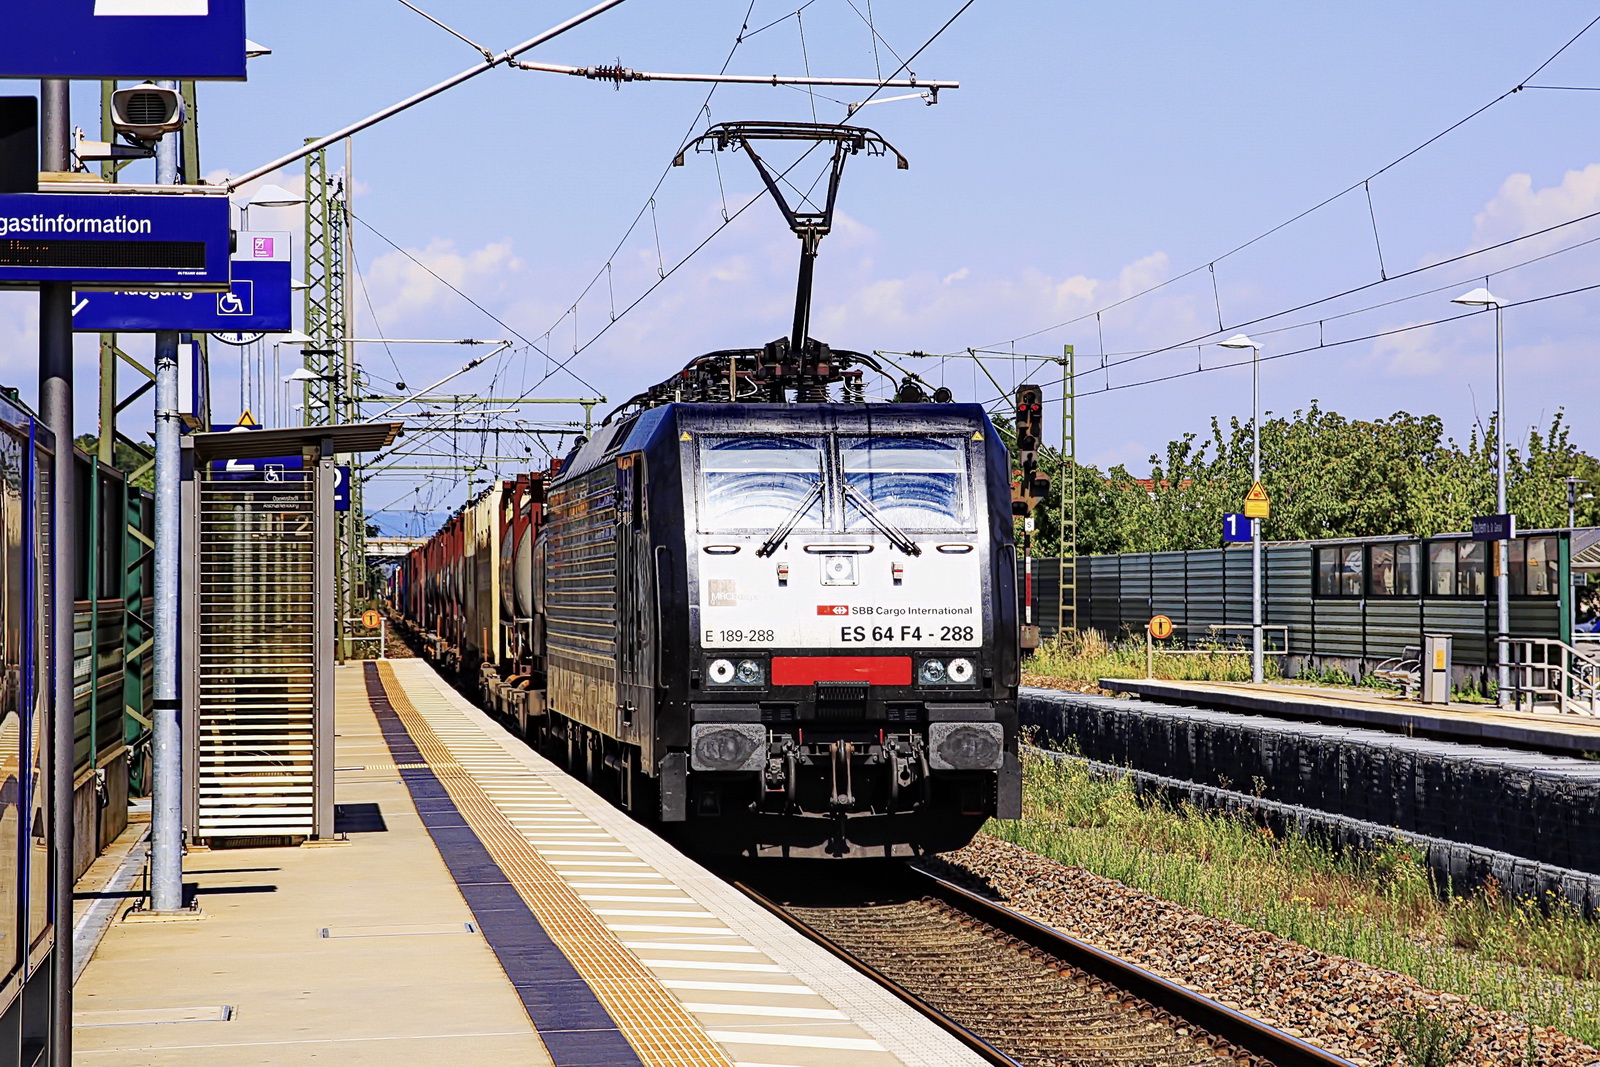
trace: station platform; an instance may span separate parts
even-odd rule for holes
[[[1365,727],[1413,736],[1572,755],[1600,752],[1600,717],[1549,712],[1503,710],[1489,705],[1454,702],[1442,705],[1426,705],[1369,690],[1276,683],[1262,684],[1103,678],[1098,683],[1103,690],[1133,694],[1149,700],[1239,712],[1251,712],[1292,719]]]
[[[189,853],[184,882],[200,906],[200,919],[121,918],[107,929],[75,990],[75,1062],[97,1065],[460,1064],[800,1067],[976,1064],[983,1061],[900,1000],[826,953],[535,753],[455,692],[421,660],[351,664],[337,671],[336,801],[346,841],[289,848],[243,848]]]

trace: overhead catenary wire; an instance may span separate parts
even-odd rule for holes
[[[572,355],[560,360],[555,360],[544,376],[529,387],[529,392],[537,388],[557,370],[564,368],[607,333],[614,325],[646,299],[679,269],[708,245],[749,208],[765,197],[766,193],[759,193],[727,217],[675,264],[667,269],[634,300],[623,308],[614,319],[604,324],[588,341],[575,345]],[[860,107],[874,98],[941,36],[977,1],[966,0],[963,4],[885,79],[881,79],[862,101],[852,107]],[[612,262],[650,205],[647,201],[646,207],[641,209],[606,261]],[[603,272],[603,267],[589,281],[567,314],[575,315],[577,307],[596,283]],[[815,151],[816,144],[782,172],[780,176],[786,176],[791,170]],[[670,166],[663,170],[650,194],[653,199],[670,171]],[[735,49],[749,35],[743,35],[735,44]],[[729,62],[734,53],[730,49]],[[837,125],[845,124],[842,119]]]
[[[1097,308],[1057,323],[1008,338],[987,343],[975,347],[988,348],[1028,339],[1084,321],[1096,314],[1107,312],[1170,286],[1237,254],[1339,200],[1424,150],[1525,88],[1527,83],[1593,28],[1600,20],[1598,15],[1518,83],[1445,128],[1363,177],[1305,209],[1224,252],[1171,277]]]
[[[1476,309],[1445,317],[1371,332],[1362,335],[1317,343],[1277,353],[1259,355],[1259,362],[1269,362],[1381,339],[1459,321],[1483,314],[1485,309]],[[1106,387],[1077,395],[1080,401],[1097,395],[1165,383],[1195,376],[1252,366],[1253,359],[1243,359],[1190,370],[1186,370]],[[1501,304],[1502,311],[1600,290],[1600,282]],[[1007,402],[1008,397],[1002,393],[994,398],[979,402],[986,406]],[[1054,383],[1046,382],[1040,388],[1046,390]],[[1070,381],[1088,372],[1079,372]],[[1038,356],[1040,360],[1057,358]]]
[[[324,137],[313,139],[298,149],[243,174],[229,178],[222,184],[230,193],[247,183],[326,148],[501,65],[621,4],[626,0],[601,0],[596,5],[497,55],[486,57],[484,61]]]

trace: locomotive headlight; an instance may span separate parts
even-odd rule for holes
[[[735,668],[732,662],[726,659],[715,659],[709,664],[708,673],[710,680],[715,684],[727,685],[731,683],[735,676]]]
[[[940,660],[931,659],[922,662],[918,672],[918,680],[921,685],[935,685],[945,682],[947,675],[946,664]]]
[[[758,685],[764,682],[764,672],[760,663],[750,659],[746,659],[739,662],[735,672],[738,683],[742,685]]]
[[[947,665],[947,672],[949,680],[954,683],[963,684],[970,682],[974,675],[974,668],[970,659],[959,657],[949,661]]]

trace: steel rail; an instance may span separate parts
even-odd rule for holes
[[[829,952],[890,992],[961,1042],[987,1062],[1002,1067],[1022,1067],[1018,1062],[990,1044],[981,1037],[927,1003],[893,979],[853,955],[846,949],[809,926],[784,908],[747,884],[735,881],[733,886],[806,938]]]
[[[914,871],[926,881],[928,893],[948,905],[1067,962],[1116,987],[1280,1067],[1355,1067],[1351,1062],[1201,994],[926,872]]]
[[[1071,965],[1101,981],[1189,1023],[1243,1051],[1266,1060],[1279,1067],[1356,1067],[1349,1061],[1203,995],[926,872],[907,867],[927,896]],[[878,983],[957,1038],[990,1063],[1015,1066],[1016,1061],[888,977],[745,883],[733,882],[734,886],[788,925]]]

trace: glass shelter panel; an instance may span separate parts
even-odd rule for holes
[[[1339,579],[1339,591],[1341,595],[1352,596],[1361,596],[1363,589],[1364,551],[1361,545],[1344,546],[1341,552],[1341,561]]]
[[[1318,596],[1336,596],[1339,590],[1339,573],[1340,553],[1337,547],[1318,547],[1317,554],[1316,587]]]
[[[1401,596],[1420,596],[1422,592],[1421,569],[1421,557],[1422,545],[1415,543],[1395,545],[1395,594]]]
[[[1486,592],[1488,542],[1474,541],[1458,542],[1457,585],[1456,591],[1459,595],[1476,596],[1484,596]]]
[[[1456,546],[1454,542],[1436,542],[1428,545],[1429,571],[1429,594],[1435,596],[1452,596],[1457,592],[1457,575]]]
[[[1528,574],[1525,560],[1527,543],[1526,539],[1511,539],[1508,544],[1508,582],[1510,595],[1515,596],[1526,595]]]
[[[1395,545],[1374,545],[1369,549],[1370,565],[1368,576],[1367,593],[1371,596],[1391,596],[1396,594],[1395,555]]]
[[[1537,596],[1557,596],[1559,591],[1559,563],[1558,540],[1553,537],[1536,537],[1527,539],[1526,561],[1527,573],[1527,594]]]

